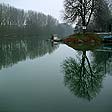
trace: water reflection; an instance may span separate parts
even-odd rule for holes
[[[28,39],[22,40],[8,39],[10,40],[0,40],[0,69],[8,67],[13,65],[14,64],[15,64],[20,61],[25,60],[28,58],[31,59],[33,59],[37,57],[40,57],[46,54],[47,53],[51,53],[59,46],[51,46],[53,45],[49,42],[44,40]]]
[[[105,74],[109,74],[112,75],[112,52],[104,51],[101,50],[93,52],[94,60],[96,63],[103,67],[103,69],[105,73]],[[112,51],[112,50],[111,49],[111,51]]]
[[[82,50],[82,55],[80,59],[80,55],[77,59],[73,58],[69,57],[71,58],[64,59],[66,60],[64,61],[62,66],[64,74],[64,80],[65,86],[67,86],[70,90],[72,93],[78,97],[86,99],[90,101],[91,100],[99,93],[102,87],[102,82],[105,76],[104,68],[103,68],[102,64],[97,63],[97,61],[94,61],[98,58],[93,59],[93,61],[90,61],[87,55],[87,51],[85,49],[83,52]]]

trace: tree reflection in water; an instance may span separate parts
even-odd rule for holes
[[[3,68],[11,67],[13,65],[19,62],[20,61],[21,61],[25,60],[29,58],[30,59],[32,59],[44,56],[46,53],[50,53],[49,54],[53,52],[56,48],[57,49],[58,46],[51,46],[53,45],[49,42],[44,40],[28,39],[22,39],[24,40],[19,39],[15,40],[17,39],[6,39],[8,40],[3,39],[5,40],[0,40],[0,71]]]
[[[103,68],[99,65],[94,62],[90,63],[90,62],[86,54],[86,51],[83,51],[82,54],[81,60],[80,58],[78,62],[76,59],[72,58],[67,58],[64,62],[62,66],[64,74],[64,80],[65,86],[67,86],[73,94],[81,98],[82,98],[86,99],[90,101],[92,99],[99,93],[101,88],[102,88],[102,81],[104,77],[104,75],[102,71],[103,71]]]

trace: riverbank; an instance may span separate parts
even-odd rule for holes
[[[98,43],[98,44],[102,42],[103,40],[104,39],[100,38],[99,34],[91,33],[84,33],[86,34],[80,33],[75,34],[71,35],[64,39],[63,40],[64,43],[89,43],[87,44],[92,43]]]

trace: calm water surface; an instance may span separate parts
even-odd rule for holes
[[[92,51],[79,51],[72,48],[64,44],[56,45],[50,43],[46,41],[24,40],[11,40],[5,41],[0,41],[0,112],[112,112],[112,56],[111,47],[104,46],[96,49]],[[109,48],[109,50],[106,49]]]

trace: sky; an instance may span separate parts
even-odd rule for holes
[[[10,4],[10,5],[15,7],[18,8],[28,10],[33,10],[39,12],[41,12],[47,15],[49,14],[50,15],[56,18],[61,22],[62,21],[62,17],[63,3],[64,0],[0,0],[0,3],[6,3]]]

